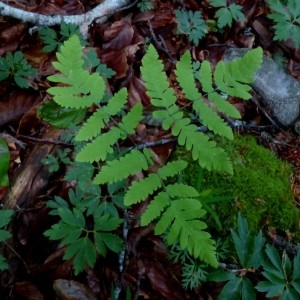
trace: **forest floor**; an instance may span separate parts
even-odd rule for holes
[[[36,115],[39,105],[50,98],[46,91],[49,86],[48,76],[54,73],[52,63],[55,59],[55,52],[47,53],[43,51],[43,43],[37,32],[30,34],[29,29],[33,26],[9,17],[2,17],[0,25],[0,55],[4,56],[8,52],[22,51],[29,64],[37,69],[37,74],[30,80],[28,89],[22,89],[11,80],[0,81],[0,135],[8,143],[11,157],[9,171],[10,187],[0,187],[0,200],[5,207],[17,209],[17,213],[11,228],[13,239],[12,248],[4,249],[9,265],[9,270],[1,273],[0,292],[0,299],[111,299],[112,284],[119,277],[118,262],[115,255],[109,255],[106,259],[100,258],[94,269],[88,268],[78,276],[72,274],[72,261],[62,261],[63,249],[57,249],[57,243],[49,242],[42,233],[53,224],[53,217],[49,216],[49,210],[44,203],[55,195],[66,198],[73,183],[63,182],[64,168],[49,176],[47,169],[40,162],[46,155],[66,146],[58,142],[59,131],[50,127]],[[214,18],[215,9],[211,8],[206,1],[183,0],[168,0],[160,1],[152,0],[154,8],[142,13],[136,5],[113,15],[103,24],[92,24],[89,29],[88,46],[95,49],[101,61],[117,73],[107,81],[112,92],[122,87],[128,87],[130,105],[140,102],[147,108],[149,101],[139,71],[146,41],[151,43],[155,46],[164,62],[167,74],[173,74],[174,64],[185,51],[191,51],[193,58],[199,60],[207,59],[214,64],[223,58],[224,52],[228,47],[249,48],[260,46],[267,55],[280,55],[287,68],[287,72],[296,78],[300,78],[300,52],[293,49],[288,42],[273,42],[272,21],[267,18],[268,11],[264,1],[248,0],[239,1],[246,17],[246,22],[233,22],[232,26],[220,31],[211,31],[196,46],[188,40],[186,35],[178,34],[175,10],[180,9],[200,11],[206,20]],[[153,228],[148,226],[144,228],[132,228],[128,236],[127,245],[131,250],[132,256],[123,277],[124,287],[130,287],[133,299],[216,299],[221,287],[215,284],[206,284],[198,289],[185,291],[180,284],[180,264],[172,263],[167,257],[167,250],[161,239],[153,234]],[[296,171],[300,166],[300,139],[293,128],[282,128],[279,123],[275,128],[265,116],[273,117],[267,107],[260,109],[255,104],[261,100],[255,95],[255,101],[240,101],[235,99],[234,104],[241,114],[244,121],[260,126],[270,125],[273,140],[263,140],[263,145],[293,165]],[[65,0],[42,1],[35,0],[25,1],[18,0],[5,2],[23,10],[53,15],[58,14],[76,14],[88,12],[101,1],[94,0]],[[71,291],[66,292],[63,287],[53,289],[53,281],[61,278],[70,280]],[[292,174],[291,187],[297,204],[300,196],[299,179]],[[172,149],[172,144],[158,146],[158,152],[161,157],[161,161],[165,161]],[[166,137],[160,132],[154,132],[152,138],[156,141]],[[260,139],[260,133],[251,129],[249,133]],[[13,198],[7,195],[13,187],[15,193]],[[26,177],[21,183],[19,173]],[[119,299],[126,299],[123,292]],[[290,144],[275,143],[276,140]],[[58,295],[65,292],[70,295]],[[59,31],[59,25],[55,29]]]

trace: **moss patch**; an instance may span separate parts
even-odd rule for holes
[[[277,158],[272,152],[257,144],[255,138],[251,136],[236,136],[234,141],[224,141],[220,142],[220,146],[226,150],[232,160],[234,168],[234,175],[222,174],[215,172],[210,172],[202,169],[181,149],[175,150],[175,156],[180,157],[191,162],[183,175],[183,181],[195,187],[200,192],[207,189],[216,190],[217,188],[219,196],[230,196],[231,200],[214,204],[212,206],[218,215],[222,225],[222,230],[218,229],[216,224],[210,216],[207,221],[211,230],[216,230],[225,235],[228,234],[229,228],[235,228],[237,212],[241,211],[243,215],[247,218],[250,227],[257,232],[261,228],[266,229],[270,226],[282,231],[287,230],[291,232],[295,232],[298,240],[300,239],[299,220],[299,211],[293,203],[293,194],[291,190],[290,177],[293,171],[291,165]]]

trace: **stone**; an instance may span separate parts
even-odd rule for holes
[[[272,59],[265,55],[264,54],[262,65],[256,73],[252,87],[261,97],[264,104],[270,111],[273,117],[283,126],[290,126],[296,121],[299,116],[300,94],[300,83],[295,79],[279,67]],[[248,49],[230,48],[225,51],[224,60],[227,61],[240,57],[245,54]]]

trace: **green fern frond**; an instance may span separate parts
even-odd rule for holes
[[[239,118],[241,117],[239,111],[232,105],[228,102],[219,94],[217,92],[213,87],[212,74],[211,64],[207,61],[203,61],[201,64],[199,71],[199,80],[201,83],[203,92],[207,93],[207,98],[212,101],[216,109],[221,112],[225,114],[226,116],[234,118]]]
[[[145,217],[142,215],[143,224],[147,224],[158,213],[153,209],[158,209],[160,213],[166,208],[156,225],[154,233],[158,235],[167,232],[167,243],[170,245],[174,244],[179,241],[182,250],[187,249],[191,255],[206,262],[214,267],[219,266],[216,257],[216,249],[209,233],[202,231],[207,227],[204,222],[200,220],[206,212],[202,209],[202,205],[198,199],[193,198],[198,193],[190,187],[182,185],[168,185],[163,196],[163,203],[156,203],[151,207],[152,203],[149,205],[151,210],[145,212]],[[188,196],[185,198],[178,198],[178,192]]]
[[[199,80],[201,83],[202,88],[203,92],[207,93],[208,94],[214,92],[215,89],[213,87],[212,82],[213,84],[212,77],[212,72],[211,65],[209,61],[206,60],[202,62],[199,69],[199,75],[198,73]]]
[[[149,174],[148,177],[144,178],[139,181],[134,181],[129,187],[125,195],[124,199],[124,203],[127,207],[128,206],[138,203],[145,200],[151,194],[162,186],[162,182],[160,178],[157,174]]]
[[[147,207],[146,211],[142,214],[141,219],[141,226],[146,226],[152,222],[153,220],[157,219],[168,205],[170,205],[170,198],[167,192],[163,191],[161,191],[152,199],[150,203]]]
[[[216,113],[208,104],[203,101],[203,97],[196,86],[193,72],[192,61],[191,56],[189,52],[185,52],[176,66],[176,72],[177,79],[185,95],[189,100],[193,102],[193,108],[199,115],[200,120],[202,124],[208,127],[208,129],[219,135],[227,138],[233,140],[233,134],[231,128],[225,123],[223,119],[219,117]],[[203,86],[203,90],[209,92],[213,92],[212,85],[212,76],[211,67],[206,63],[202,63],[200,68],[199,79],[202,79],[201,83]]]
[[[234,59],[229,62],[226,62],[226,67],[228,71],[235,80],[240,82],[245,83],[251,84],[255,75],[256,72],[261,65],[262,64],[263,54],[262,49],[263,48],[260,47],[247,51],[246,54],[241,57]]]
[[[197,127],[191,123],[191,119],[183,118],[183,113],[176,104],[176,99],[173,89],[170,88],[168,80],[163,70],[163,63],[158,59],[158,55],[154,47],[150,46],[142,61],[143,65],[141,69],[142,74],[148,94],[151,98],[151,104],[158,108],[153,114],[154,118],[163,118],[162,128],[166,130],[171,129],[173,135],[178,137],[178,143],[185,146],[188,150],[192,150],[193,155],[193,159],[198,160],[200,165],[208,168],[209,170],[214,169],[228,172],[232,174],[232,167],[228,158],[225,152],[217,147],[216,143],[211,142],[203,133],[197,132]],[[212,110],[203,102],[202,97],[195,85],[190,55],[187,52],[177,65],[177,77],[180,84],[188,99],[196,103],[195,108],[200,111],[201,119],[208,128],[215,130],[219,133],[231,138],[232,134],[229,127],[224,125],[224,121]],[[197,109],[200,104],[201,108]]]
[[[85,122],[78,132],[75,138],[76,141],[86,141],[95,137],[100,133],[100,130],[104,128],[105,124],[109,122],[111,116],[113,116],[120,112],[126,103],[127,101],[127,89],[123,88],[111,98],[106,106],[103,106],[95,111],[91,117]]]
[[[229,72],[225,72],[227,71],[226,64],[222,61],[220,61],[216,66],[215,70],[214,75],[215,82],[218,87],[219,90],[228,95],[234,96],[242,99],[246,100],[251,98],[251,94],[249,92],[251,89],[251,87],[247,85],[244,85],[240,83],[233,78],[232,77]]]
[[[99,103],[105,93],[105,83],[102,77],[97,74],[98,73],[91,74],[86,70],[83,69],[84,61],[82,55],[82,49],[79,38],[78,36],[74,35],[61,46],[60,53],[57,53],[57,57],[58,61],[53,63],[55,69],[62,73],[50,76],[47,78],[53,82],[57,82],[65,84],[65,86],[60,86],[52,87],[47,90],[49,94],[53,95],[53,100],[61,106],[69,108],[88,108],[94,103]]]
[[[125,205],[130,205],[138,203],[144,200],[155,191],[162,187],[163,183],[162,180],[166,180],[167,178],[172,177],[176,175],[187,167],[187,162],[180,160],[179,160],[169,162],[162,167],[158,169],[158,174],[149,174],[148,177],[144,178],[139,181],[134,181],[129,188],[125,196],[124,201]]]
[[[118,127],[126,133],[126,136],[135,133],[135,130],[139,123],[142,119],[143,118],[142,111],[143,108],[141,103],[137,103],[122,119],[122,123],[121,121],[118,125]]]
[[[218,62],[215,69],[214,74],[215,83],[220,90],[224,93],[241,98],[247,100],[252,97],[249,92],[251,89],[249,83],[252,83],[255,73],[261,64],[262,62],[262,48],[255,48],[255,49],[248,51],[244,56],[230,61],[226,63],[223,61]]]
[[[192,198],[200,196],[196,189],[192,187],[185,184],[180,183],[176,183],[174,184],[169,185],[166,187],[166,191],[172,198],[175,197],[192,197]]]
[[[100,135],[90,142],[85,145],[79,152],[76,157],[76,161],[85,162],[104,161],[109,153],[113,153],[113,145],[120,139],[126,139],[127,134],[132,134],[142,118],[142,107],[140,103],[138,103],[125,115],[120,123],[116,124],[119,127],[113,127],[107,132]]]
[[[227,172],[230,174],[233,174],[233,169],[232,164],[225,151],[221,148],[217,147],[216,142],[210,141],[208,136],[201,132],[197,132],[197,127],[193,124],[189,124],[180,128],[180,132],[178,136],[178,144],[186,147],[187,150],[192,151],[192,156],[194,160],[198,160],[200,166],[209,170],[215,170]],[[172,131],[173,135],[175,133]]]
[[[143,57],[141,70],[143,79],[148,90],[148,94],[151,98],[151,103],[157,107],[169,107],[176,103],[176,97],[173,89],[172,89],[166,75],[164,71],[164,66],[161,60],[159,60],[158,54],[153,45],[150,45],[145,56]]]
[[[94,179],[94,184],[114,183],[122,180],[143,170],[147,170],[149,166],[148,161],[145,156],[141,151],[133,149],[128,153],[124,156],[118,159],[112,161],[108,161],[106,165],[102,167],[100,171]],[[144,149],[145,152],[150,150]]]
[[[113,153],[113,145],[121,138],[122,132],[119,128],[113,127],[111,130],[95,138],[92,142],[88,143],[80,150],[76,156],[76,161],[81,162],[85,162],[104,161],[109,153]]]
[[[181,160],[176,160],[168,162],[166,165],[165,165],[157,170],[160,177],[162,180],[166,180],[168,177],[172,177],[178,174],[182,171],[187,167],[187,163],[185,161]]]
[[[213,93],[209,93],[207,96],[209,100],[213,101],[214,104],[218,111],[222,112],[227,116],[229,117],[238,119],[241,118],[240,112],[231,104],[227,101],[219,94],[216,92],[211,92]]]
[[[79,130],[75,138],[76,141],[87,141],[97,136],[100,132],[100,130],[104,128],[105,124],[109,121],[109,116],[102,108],[96,110],[93,114],[83,125]]]
[[[232,130],[225,122],[222,118],[215,113],[210,107],[203,102],[199,101],[197,101],[193,103],[193,107],[194,111],[198,113],[199,115],[200,120],[203,125],[207,126],[208,129],[214,132],[214,133],[224,137],[230,140],[233,140],[234,138]]]

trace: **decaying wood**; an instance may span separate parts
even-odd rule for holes
[[[46,186],[48,182],[49,176],[48,168],[41,163],[41,160],[49,154],[54,153],[58,146],[51,144],[47,143],[43,144],[39,143],[34,146],[33,150],[28,153],[25,157],[24,160],[20,166],[15,172],[11,181],[11,186],[9,190],[4,198],[2,203],[5,208],[26,207],[28,202],[41,194],[43,190]],[[61,131],[48,127],[45,132],[43,138],[48,139],[58,139],[61,134]]]

